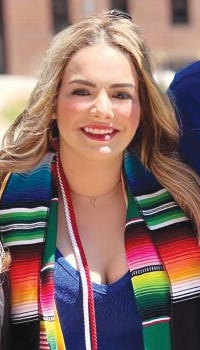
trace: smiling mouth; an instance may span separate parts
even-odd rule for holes
[[[99,141],[109,141],[115,136],[118,131],[118,130],[111,128],[103,128],[83,127],[81,129],[86,136],[91,139]]]

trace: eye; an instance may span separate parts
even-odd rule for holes
[[[113,94],[113,97],[119,99],[128,100],[126,99],[131,99],[132,97],[129,93],[125,92],[115,92],[117,93]]]
[[[84,96],[88,96],[89,94],[89,92],[85,89],[79,88],[77,89],[76,89],[72,91],[72,95]]]

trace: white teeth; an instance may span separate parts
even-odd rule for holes
[[[95,129],[89,127],[85,127],[84,130],[86,133],[90,133],[95,135],[95,134],[99,135],[103,135],[107,134],[106,135],[110,134],[115,130],[113,129],[97,129],[93,128]]]

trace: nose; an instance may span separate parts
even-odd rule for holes
[[[101,90],[95,100],[90,110],[91,115],[95,117],[106,118],[104,119],[110,118],[114,118],[114,114],[112,106],[112,103],[109,97],[109,96],[105,90]]]

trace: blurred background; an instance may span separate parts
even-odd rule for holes
[[[95,12],[116,8],[130,13],[142,30],[150,49],[153,68],[155,77],[162,89],[166,90],[176,71],[194,61],[200,59],[200,0],[33,0],[0,0],[0,139],[11,122],[21,112],[36,81],[39,64],[54,35],[67,26]]]

